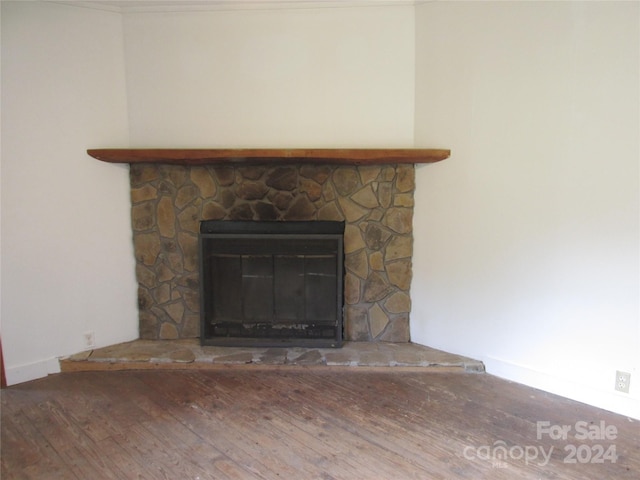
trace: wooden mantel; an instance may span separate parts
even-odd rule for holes
[[[424,163],[434,163],[450,157],[450,150],[442,149],[422,149],[418,148],[406,149],[326,149],[314,148],[312,149],[89,149],[86,153],[99,160],[112,163],[156,163],[186,165],[200,165],[234,163],[239,164],[268,164],[319,163],[369,165],[377,164]]]

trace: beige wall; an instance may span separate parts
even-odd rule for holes
[[[593,404],[640,417],[639,212],[639,4],[635,3],[548,2],[437,2],[416,7],[416,145],[447,146],[454,152],[448,161],[417,169],[412,331],[414,341],[482,359],[489,372]],[[631,395],[619,394],[613,390],[616,370],[632,372]]]
[[[2,1],[2,199],[2,282],[1,333],[8,383],[15,383],[43,376],[58,369],[57,357],[85,350],[84,332],[94,331],[97,345],[102,346],[137,338],[136,290],[130,228],[127,168],[99,163],[86,155],[86,148],[113,144],[126,145],[128,140],[121,17],[117,14],[40,2],[10,2]]]
[[[133,146],[243,146],[272,147],[413,146],[414,76],[414,9],[410,6],[360,8],[315,8],[168,13],[128,14],[124,19],[131,141]]]

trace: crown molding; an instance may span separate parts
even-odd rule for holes
[[[139,13],[186,12],[211,11],[235,11],[268,10],[309,9],[384,7],[413,6],[425,0],[48,0],[48,3],[52,3],[124,14]]]

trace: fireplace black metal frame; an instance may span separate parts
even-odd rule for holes
[[[344,222],[325,221],[204,221],[200,225],[199,243],[201,330],[200,340],[202,345],[268,347],[288,347],[292,346],[325,348],[342,346],[344,325],[343,316],[344,292]]]

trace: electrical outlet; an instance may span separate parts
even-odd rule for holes
[[[95,346],[95,335],[93,331],[89,331],[84,333],[84,335],[85,347],[90,348],[94,348]]]
[[[630,373],[626,372],[616,371],[616,377],[615,390],[620,392],[629,393],[630,379]]]

